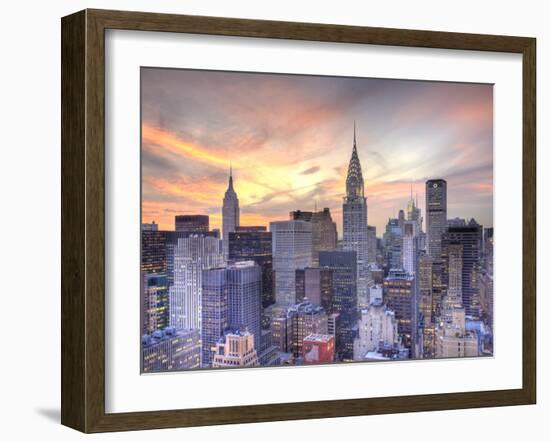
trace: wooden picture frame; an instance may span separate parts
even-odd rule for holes
[[[536,402],[536,144],[536,41],[532,38],[302,23],[98,10],[86,10],[62,18],[62,342],[62,424],[84,432],[100,432],[318,418],[529,404]],[[523,220],[523,384],[519,389],[291,403],[109,414],[105,410],[105,125],[105,33],[107,29],[154,31],[298,40],[517,53],[523,56]]]

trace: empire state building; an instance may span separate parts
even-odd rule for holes
[[[229,253],[229,234],[235,231],[240,224],[240,219],[239,200],[233,186],[232,168],[230,166],[230,170],[228,187],[224,195],[222,211],[222,229],[223,251],[225,260],[227,261]]]
[[[347,251],[355,251],[357,255],[357,295],[359,306],[363,306],[367,303],[368,299],[369,274],[368,267],[368,233],[367,200],[364,194],[364,183],[360,161],[358,156],[356,138],[355,123],[354,125],[354,135],[352,155],[349,163],[346,184],[346,194],[343,205],[343,248]]]

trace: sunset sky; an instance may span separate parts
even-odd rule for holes
[[[147,68],[142,68],[142,222],[158,222],[161,229],[173,230],[175,214],[209,214],[211,228],[221,227],[221,206],[231,160],[235,186],[240,202],[242,225],[268,225],[269,221],[287,219],[290,210],[313,210],[316,200],[318,208],[329,207],[342,236],[342,201],[345,191],[345,179],[353,141],[353,122],[356,121],[358,150],[365,181],[369,224],[377,226],[377,236],[381,236],[389,217],[397,216],[398,209],[405,207],[410,194],[411,181],[424,217],[424,182],[430,178],[445,178],[448,184],[448,217],[472,217],[485,226],[493,226],[493,158],[492,154],[493,94],[491,85],[332,77],[258,74]]]

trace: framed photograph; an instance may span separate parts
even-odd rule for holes
[[[62,423],[84,433],[530,404],[536,402],[536,277],[535,38],[96,10],[87,10],[62,18]]]

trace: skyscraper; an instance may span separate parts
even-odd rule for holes
[[[226,279],[228,287],[228,299],[229,327],[233,330],[246,330],[254,336],[254,346],[259,351],[261,335],[260,333],[261,327],[261,311],[262,307],[261,303],[262,293],[262,275],[261,268],[253,261],[240,262],[230,263],[226,269]]]
[[[339,314],[336,324],[336,352],[339,360],[351,360],[353,357],[353,343],[356,335],[357,307],[357,255],[355,251],[322,251],[319,256],[321,268],[328,268],[332,270],[333,278],[333,289],[332,312]]]
[[[403,269],[410,274],[414,276],[417,272],[418,258],[419,248],[416,221],[404,221],[404,233],[402,239],[402,259]]]
[[[213,355],[216,350],[216,345],[218,342],[229,329],[229,310],[227,276],[225,268],[216,268],[205,271],[202,276],[201,340],[202,344],[201,367],[207,367],[211,365]]]
[[[368,299],[368,293],[369,278],[368,265],[368,231],[367,200],[364,194],[364,183],[361,166],[357,149],[355,125],[354,123],[354,137],[352,155],[349,163],[346,181],[346,195],[344,199],[343,210],[343,249],[346,251],[354,251],[357,255],[357,261],[356,265],[357,269],[357,296],[361,299]]]
[[[433,258],[423,252],[419,258],[419,270],[418,274],[419,282],[419,313],[421,313],[423,317],[423,321],[425,325],[429,325],[433,323],[433,300],[432,284],[433,280]]]
[[[162,330],[169,326],[169,299],[167,278],[165,274],[161,273],[147,273],[143,275],[142,304],[141,313],[142,317],[141,326],[141,334],[150,334],[157,330]]]
[[[393,311],[398,322],[398,332],[402,340],[403,345],[411,350],[411,354],[414,354],[414,350],[416,342],[416,335],[417,313],[416,302],[414,294],[415,286],[415,277],[402,270],[391,270],[384,282],[385,301],[388,308]]]
[[[426,180],[426,220],[427,242],[427,251],[430,256],[438,261],[441,257],[441,242],[442,236],[446,229],[447,223],[447,184],[445,180],[441,179]]]
[[[209,215],[175,215],[175,231],[180,231],[194,233],[205,233],[209,231]]]
[[[368,264],[372,264],[376,263],[377,255],[377,249],[376,226],[367,226],[367,234],[368,238],[367,242],[368,244]]]
[[[335,250],[337,246],[337,229],[336,224],[332,219],[329,207],[325,208],[321,211],[315,212],[312,215],[312,246],[313,250],[312,255],[312,265],[316,268],[319,264],[319,251]]]
[[[178,329],[200,329],[201,318],[200,314],[202,290],[202,270],[218,267],[223,263],[223,258],[220,252],[219,239],[201,234],[192,234],[186,237],[178,239],[177,244],[174,248],[174,282],[170,290],[170,325]]]
[[[444,245],[448,244],[457,243],[462,245],[462,303],[465,309],[465,314],[475,319],[479,319],[480,314],[479,295],[475,279],[476,275],[475,268],[481,264],[482,233],[483,229],[473,218],[465,226],[453,227],[449,227],[447,232],[444,236]]]
[[[296,304],[296,269],[302,269],[307,267],[311,267],[312,259],[312,223],[300,220],[291,220],[287,221],[278,221],[270,223],[270,231],[272,234],[272,245],[275,297],[276,303],[282,306],[290,306]]]
[[[306,268],[296,270],[296,302],[303,302],[305,298],[312,303],[322,307],[328,312],[332,310],[333,279],[332,270],[328,268]]]
[[[246,331],[254,336],[254,344],[259,350],[261,335],[260,328],[261,308],[261,268],[252,261],[231,263],[226,267],[207,270],[203,271],[202,284],[202,306],[201,310],[202,320],[202,366],[208,366],[211,362],[212,355],[217,343],[222,335],[227,332]]]
[[[406,219],[409,221],[414,221],[416,225],[418,234],[422,233],[422,221],[421,210],[418,206],[417,200],[413,198],[413,188],[411,182],[411,187],[410,198],[407,204],[406,213]]]
[[[247,261],[251,260],[261,267],[262,273],[262,307],[267,307],[275,302],[273,287],[273,269],[272,246],[272,233],[266,231],[264,226],[262,231],[259,226],[249,227],[239,226],[236,231],[229,234],[229,261]]]
[[[222,228],[223,250],[224,256],[226,260],[228,259],[229,247],[229,234],[235,231],[236,227],[240,225],[240,216],[239,201],[233,186],[232,168],[230,166],[230,170],[228,186],[223,199],[222,214]]]

